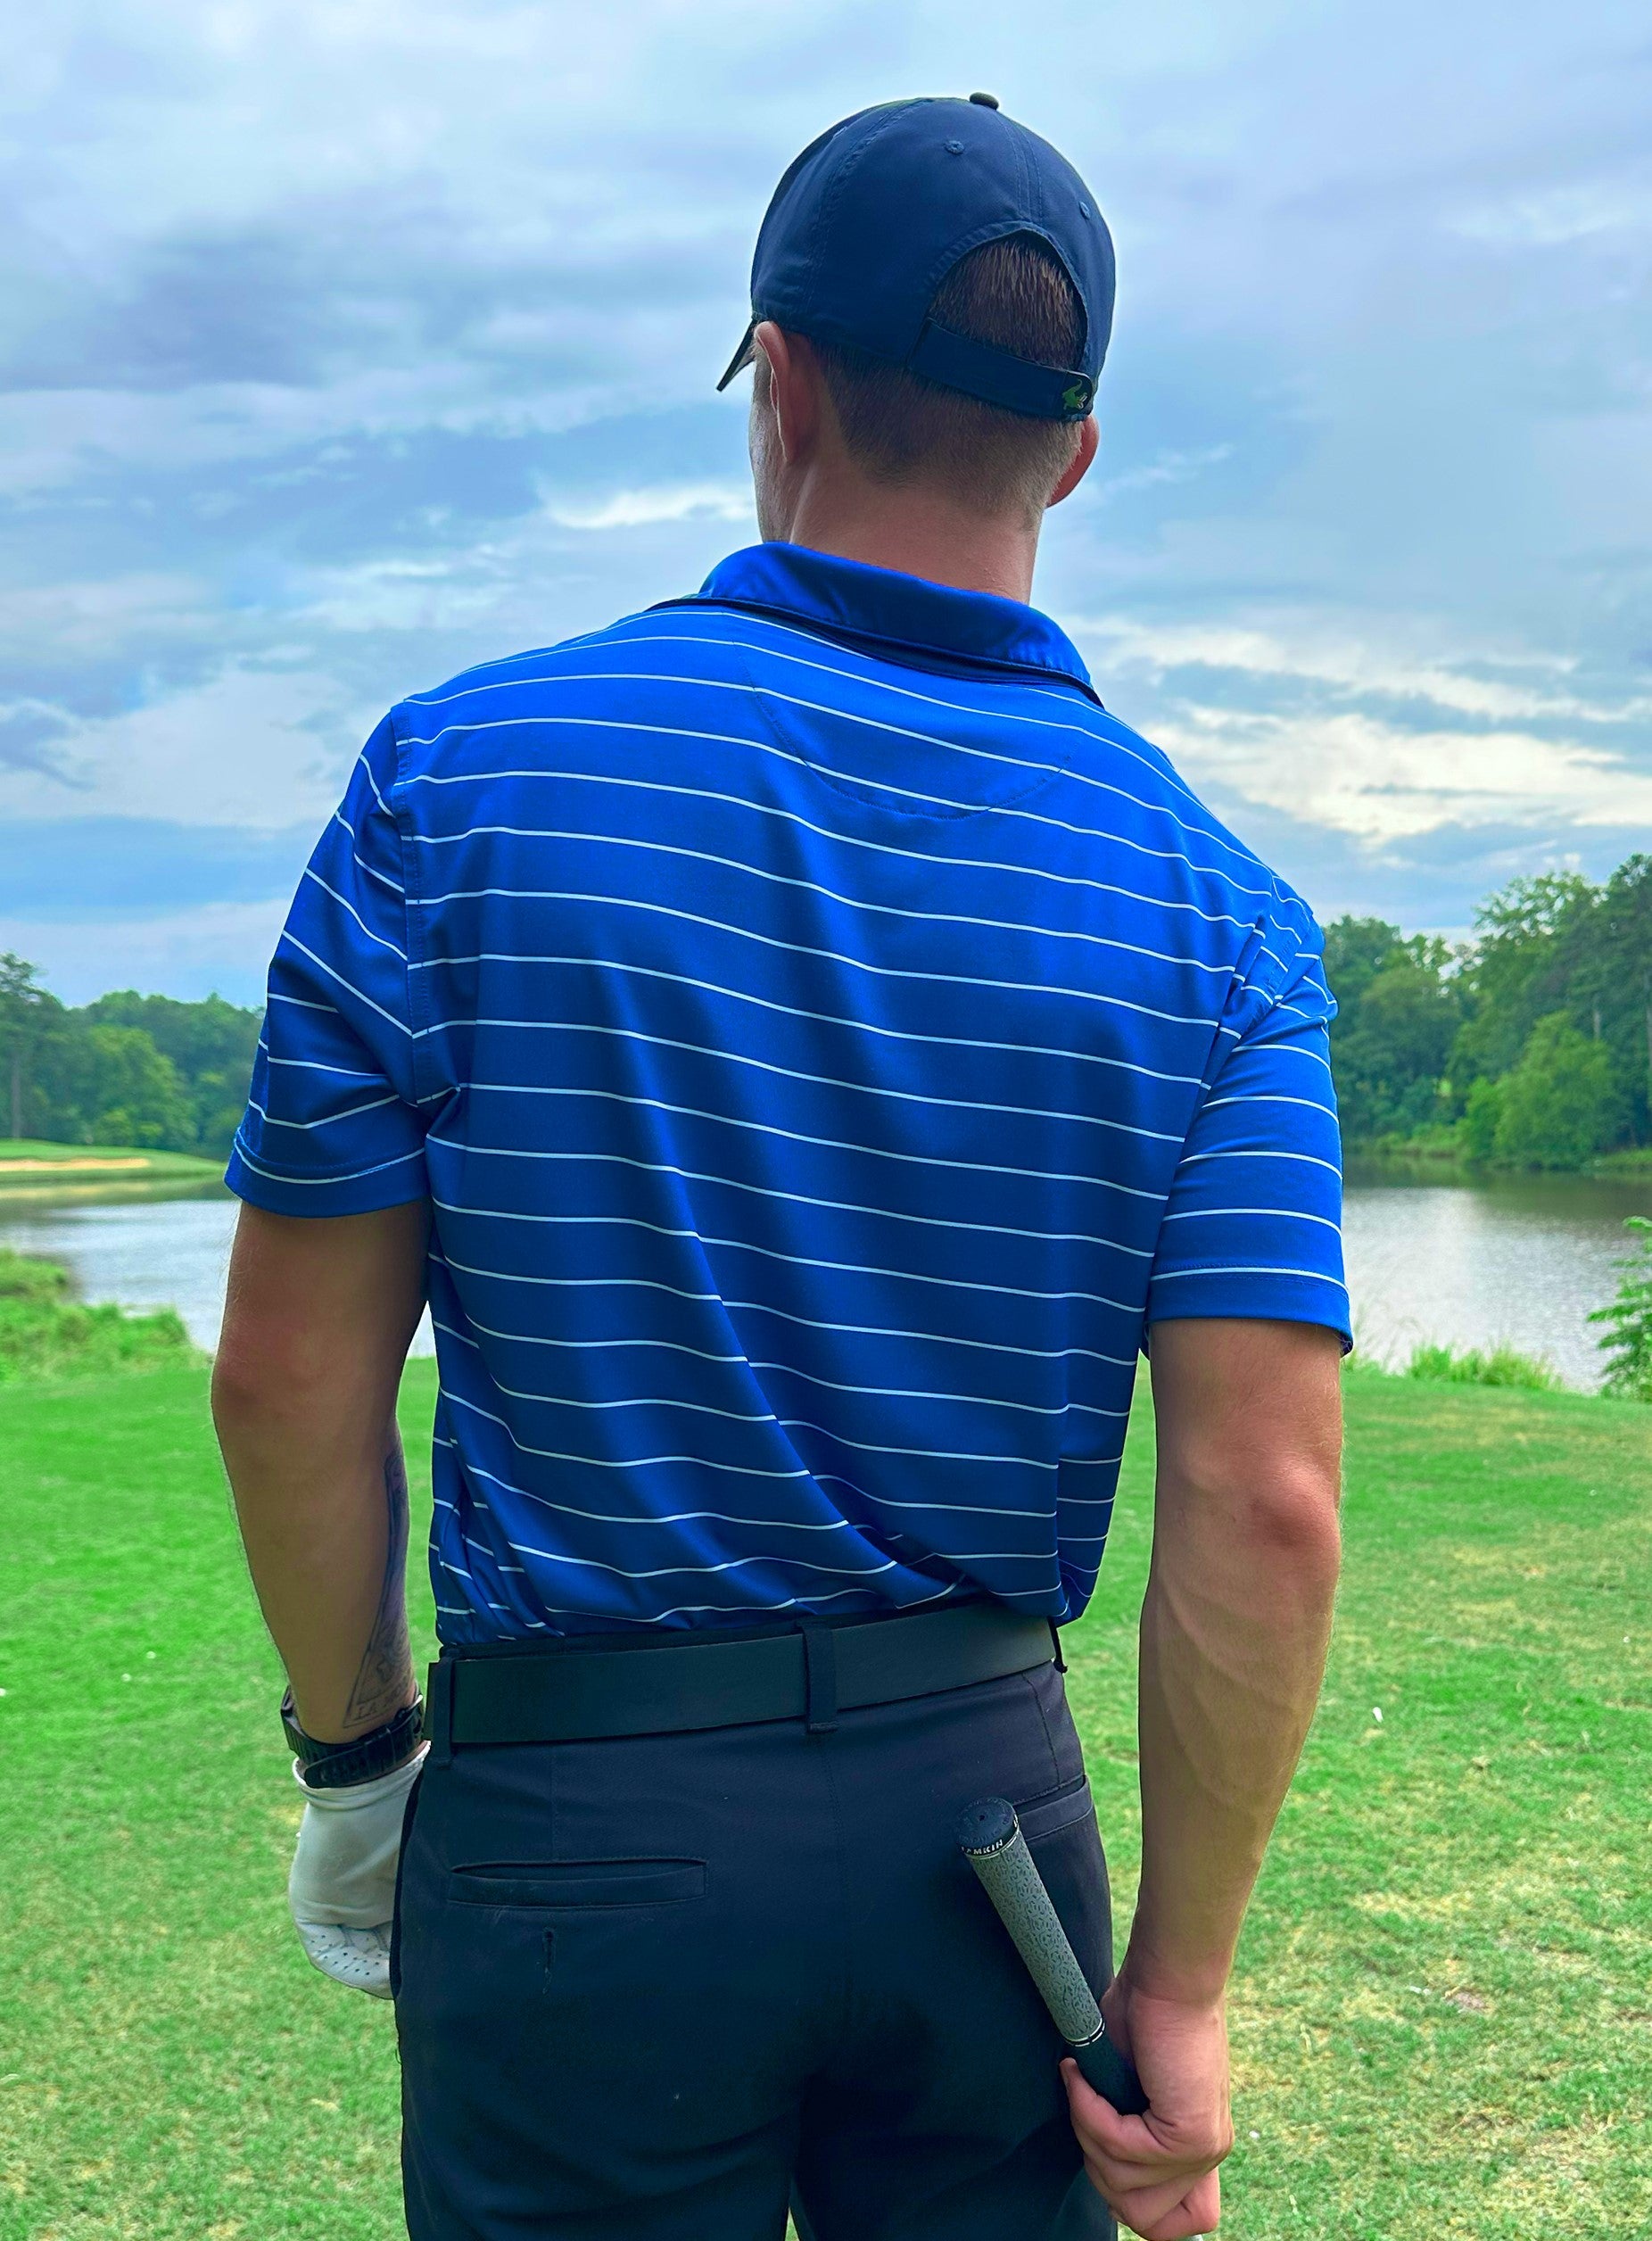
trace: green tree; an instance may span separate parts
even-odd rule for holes
[[[1621,1124],[1621,1100],[1609,1054],[1603,1043],[1581,1033],[1564,1011],[1548,1013],[1534,1025],[1518,1064],[1504,1079],[1493,1144],[1496,1158],[1511,1165],[1545,1169],[1575,1169],[1612,1143]]]
[[[90,1022],[142,1029],[176,1068],[186,1087],[192,1117],[190,1134],[174,1148],[201,1150],[213,1156],[226,1155],[244,1110],[260,1029],[259,1013],[233,1005],[215,994],[200,1002],[186,1002],[127,990],[106,994],[84,1009]]]
[[[1539,1019],[1559,1009],[1569,1010],[1568,965],[1586,945],[1586,923],[1598,903],[1598,890],[1577,872],[1567,872],[1515,881],[1491,897],[1475,912],[1476,938],[1464,976],[1465,1021],[1450,1060],[1450,1079],[1466,1085],[1481,1076],[1495,1079],[1515,1068]],[[1589,1024],[1573,1013],[1575,1024]]]
[[[55,1004],[39,980],[38,969],[12,952],[0,953],[0,1061],[10,1134],[13,1138],[24,1137],[28,1129],[34,1064]]]
[[[1469,1087],[1463,1119],[1463,1134],[1468,1158],[1476,1164],[1489,1164],[1495,1156],[1497,1133],[1503,1112],[1503,1085],[1481,1076]]]
[[[70,1091],[78,1141],[159,1148],[187,1145],[193,1136],[193,1119],[185,1086],[173,1063],[158,1050],[149,1034],[140,1028],[78,1022],[79,1030],[70,1057]]]
[[[1342,918],[1325,930],[1327,980],[1340,1008],[1332,1036],[1334,1066],[1345,1135],[1351,1143],[1367,1142],[1386,1134],[1414,1132],[1437,1117],[1441,1078],[1463,1015],[1452,950],[1436,937],[1403,937],[1398,929],[1380,920]]]

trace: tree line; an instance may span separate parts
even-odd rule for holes
[[[1458,946],[1373,918],[1342,917],[1326,927],[1326,972],[1340,1008],[1331,1038],[1345,1139],[1351,1147],[1453,1152],[1481,1164],[1574,1169],[1602,1154],[1652,1143],[1652,855],[1634,855],[1600,885],[1570,871],[1513,881],[1477,911],[1474,939]],[[36,968],[9,954],[0,958],[0,1098],[8,1100],[11,1135],[189,1151],[223,1158],[242,1112],[259,1030],[259,1015],[213,996],[195,1004],[124,990],[70,1009],[45,990]]]
[[[37,969],[12,954],[0,955],[0,1112],[12,1137],[179,1151],[225,1159],[242,1115],[260,1029],[260,1014],[213,996],[194,1003],[119,990],[80,1007],[67,1007],[44,987]]]
[[[1572,871],[1515,881],[1491,897],[1475,914],[1474,939],[1456,946],[1370,918],[1342,917],[1326,927],[1326,975],[1340,1008],[1331,1039],[1345,1141],[1356,1148],[1455,1151],[1476,1164],[1529,1169],[1577,1169],[1600,1155],[1652,1145],[1652,855],[1636,854],[1598,885]]]

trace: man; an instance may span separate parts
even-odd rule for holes
[[[824,134],[784,176],[758,239],[747,341],[760,546],[723,562],[703,590],[563,646],[485,666],[400,706],[372,737],[307,874],[272,966],[266,1038],[229,1178],[243,1198],[215,1411],[259,1595],[293,1684],[285,1715],[308,1802],[290,1893],[306,1950],[329,1975],[398,2000],[408,2221],[414,2241],[779,2241],[789,2204],[814,2241],[982,2241],[1111,2233],[1111,2207],[1154,2241],[1210,2230],[1230,2131],[1223,1995],[1246,1901],[1317,1693],[1338,1557],[1339,1170],[1317,936],[1305,905],[1217,823],[1161,755],[1103,711],[1068,639],[1028,602],[1042,514],[1078,485],[1097,448],[1091,404],[1112,317],[1112,247],[1092,194],[1057,153],[979,96],[875,108]],[[1160,1444],[1154,1555],[1141,1634],[1143,1884],[1106,2014],[1152,2104],[1122,2116],[1078,2080],[952,1837],[958,1809],[983,1792],[1008,1794],[1098,1991],[1111,1974],[1107,1883],[1054,1633],[1082,1612],[1102,1559],[1138,1349],[1150,1339]],[[441,1360],[432,1559],[442,1641],[421,1746],[401,1595],[408,1503],[392,1410],[406,1345],[428,1298]]]

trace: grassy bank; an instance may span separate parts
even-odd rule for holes
[[[85,1304],[73,1299],[69,1272],[55,1263],[0,1246],[0,1386],[23,1379],[89,1376],[179,1364],[194,1352],[182,1320],[171,1309],[130,1314],[115,1303]]]
[[[1229,2166],[1229,2241],[1375,2241],[1409,2235],[1509,2241],[1652,2231],[1652,1919],[1644,1870],[1652,1695],[1652,1421],[1645,1409],[1564,1394],[1454,1386],[1352,1373],[1347,1575],[1330,1685],[1246,1934],[1234,2014],[1240,2145]],[[260,1636],[206,1425],[204,1373],[194,1366],[95,1385],[18,1386],[0,1394],[7,1521],[7,1591],[0,1608],[0,1851],[10,1864],[0,1942],[0,2241],[387,2241],[397,2225],[392,2019],[313,1975],[287,1931],[282,1890],[298,1809],[276,1731],[277,1665]],[[1134,1873],[1133,1625],[1147,1560],[1151,1438],[1144,1417],[1133,1428],[1113,1543],[1095,1608],[1069,1638],[1072,1688],[1125,1915]],[[434,1394],[429,1365],[414,1364],[403,1398],[411,1454],[422,1449]],[[429,1599],[418,1582],[416,1623],[428,1636]]]

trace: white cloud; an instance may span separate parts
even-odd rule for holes
[[[1535,689],[1475,674],[1469,668],[1535,666],[1563,673],[1576,665],[1567,656],[1463,656],[1458,664],[1421,659],[1406,650],[1317,633],[1292,636],[1242,624],[1166,624],[1111,616],[1071,623],[1073,633],[1095,646],[1097,668],[1119,673],[1138,666],[1156,676],[1187,668],[1319,682],[1349,695],[1423,700],[1466,716],[1492,721],[1556,719],[1606,724],[1632,724],[1652,715],[1652,697],[1634,696],[1615,702]]]
[[[753,496],[749,483],[727,481],[703,481],[622,490],[595,501],[553,501],[549,509],[551,518],[560,525],[584,531],[612,531],[703,517],[752,525]]]
[[[1358,712],[1281,715],[1249,714],[1214,705],[1185,704],[1155,728],[1157,739],[1194,783],[1218,784],[1243,798],[1377,846],[1454,825],[1652,826],[1652,773],[1635,771],[1616,757],[1580,745],[1507,729],[1477,732],[1408,730]]]
[[[0,777],[0,813],[20,820],[91,815],[270,831],[325,820],[342,792],[344,771],[380,712],[357,707],[336,680],[321,674],[231,666],[198,685],[116,715],[72,721],[53,742],[54,762],[64,773],[62,781],[41,771],[18,770]]]

